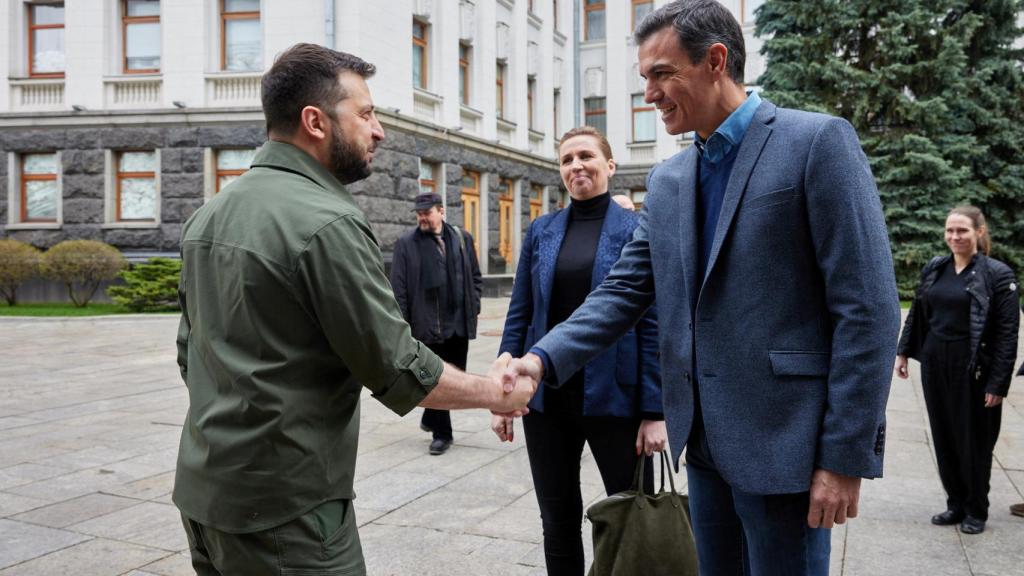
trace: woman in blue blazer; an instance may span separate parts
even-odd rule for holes
[[[580,462],[584,442],[589,444],[608,495],[630,489],[638,455],[663,450],[667,440],[663,416],[655,314],[652,306],[636,327],[558,388],[541,385],[529,405],[530,411],[523,419],[529,458],[543,525],[547,574],[582,576],[584,567],[581,527],[583,507],[580,485]],[[610,201],[607,183],[616,170],[610,147],[602,133],[586,125],[569,131],[560,139],[560,174],[572,200],[569,208],[537,218],[529,228],[524,239],[499,353],[521,356],[552,327],[568,318],[608,273],[639,223],[637,215]],[[503,442],[513,440],[513,419],[494,416],[491,427]],[[646,466],[645,484],[653,491],[653,466]]]

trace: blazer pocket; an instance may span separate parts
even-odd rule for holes
[[[769,357],[773,373],[777,376],[827,377],[830,369],[830,353],[824,352],[784,351],[769,351]]]
[[[799,197],[798,191],[794,186],[782,189],[773,191],[750,198],[745,201],[742,206],[746,211],[752,211],[789,202]]]

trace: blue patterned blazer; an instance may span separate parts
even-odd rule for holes
[[[584,366],[584,416],[639,417],[643,414],[662,414],[662,394],[658,355],[656,312],[651,305],[635,325],[630,327],[621,338],[607,346]],[[499,353],[508,352],[515,357],[523,356],[548,330],[547,321],[557,259],[568,225],[569,208],[539,217],[530,225],[523,242]],[[610,201],[599,238],[591,280],[592,289],[600,284],[618,259],[624,245],[629,242],[639,221],[638,216]],[[543,413],[545,386],[541,386],[529,404],[530,409]],[[564,381],[577,371],[578,367],[559,378]],[[588,338],[583,332],[579,337]]]

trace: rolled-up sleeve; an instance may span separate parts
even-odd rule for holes
[[[397,414],[404,415],[418,405],[436,385],[444,368],[441,359],[422,343],[414,339],[395,299],[385,273],[379,247],[367,224],[354,215],[345,215],[327,224],[314,234],[300,255],[296,277],[305,290],[313,312],[332,348],[360,384],[371,390],[373,396]]]

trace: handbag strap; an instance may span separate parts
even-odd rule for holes
[[[636,492],[638,496],[644,496],[644,490],[643,481],[646,457],[642,455],[638,458],[638,462],[635,471],[632,486],[632,490]]]
[[[661,485],[661,491],[664,491],[664,486],[665,474],[667,473],[672,493],[676,493],[676,488],[674,482],[674,476],[672,472],[672,467],[669,458],[666,454],[666,451],[660,451],[662,472]]]

